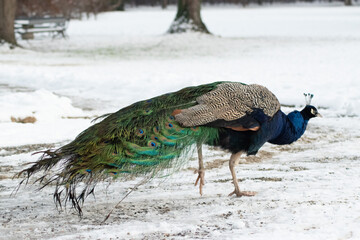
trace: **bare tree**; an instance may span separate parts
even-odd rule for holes
[[[14,45],[18,45],[17,44],[14,31],[14,22],[16,10],[16,0],[0,0],[0,41],[3,40],[10,43]]]
[[[168,4],[168,0],[162,0],[161,4],[162,8],[162,9],[166,9]]]
[[[344,4],[347,6],[351,6],[352,4],[352,0],[344,0]]]
[[[168,31],[170,33],[177,33],[189,31],[195,31],[199,32],[210,33],[203,22],[202,21],[200,13],[201,0],[178,0],[178,8],[176,16]]]
[[[17,16],[36,17],[53,16],[60,16],[65,17],[69,19],[76,18],[81,18],[83,12],[89,16],[91,14],[97,14],[101,12],[107,11],[111,11],[123,7],[124,3],[124,0],[64,0],[24,0],[18,0]]]

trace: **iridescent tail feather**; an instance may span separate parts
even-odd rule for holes
[[[95,124],[82,132],[70,143],[55,150],[46,150],[37,162],[17,175],[28,178],[38,172],[44,171],[44,175],[36,179],[42,184],[41,188],[50,184],[55,184],[54,200],[61,207],[63,203],[69,202],[81,215],[81,205],[87,196],[93,193],[96,183],[110,177],[116,179],[137,176],[147,176],[154,177],[165,171],[173,172],[179,169],[188,160],[185,156],[189,154],[192,144],[215,141],[218,137],[218,129],[204,126],[184,128],[177,122],[171,114],[175,109],[190,107],[196,104],[196,98],[214,89],[221,82],[186,88],[176,92],[167,94],[133,104],[105,117],[102,121]],[[79,188],[80,183],[85,185]]]

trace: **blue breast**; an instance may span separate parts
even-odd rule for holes
[[[257,131],[237,131],[227,128],[221,128],[219,132],[219,140],[208,144],[213,145],[220,146],[225,149],[229,150],[233,153],[236,153],[240,151],[245,151],[249,155],[255,155],[262,146],[267,142],[278,145],[289,144],[300,138],[305,131],[308,121],[304,119],[299,111],[294,111],[287,115],[280,111],[278,111],[272,118],[264,119],[264,121],[260,123],[260,129]]]
[[[294,111],[287,115],[282,112],[283,111],[278,111],[273,117],[272,119],[262,124],[260,129],[251,137],[251,143],[247,151],[247,155],[252,155],[256,154],[259,149],[267,142],[274,144],[280,145],[289,144],[299,139],[303,134],[305,132],[308,121],[309,120],[305,120],[299,111]]]
[[[283,122],[282,124],[283,126],[281,132],[278,130],[268,142],[279,145],[288,144],[289,144],[299,139],[304,133],[306,129],[309,120],[305,120],[302,115],[299,111],[293,111],[286,116],[284,113],[282,117]]]

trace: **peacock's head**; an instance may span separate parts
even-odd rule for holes
[[[301,113],[306,120],[310,119],[314,117],[322,117],[322,116],[314,106],[310,105],[312,99],[314,95],[309,93],[307,94],[304,93],[305,98],[306,100],[306,104],[305,108],[301,111]]]
[[[306,120],[310,119],[314,117],[322,117],[322,116],[314,106],[310,105],[306,105],[304,109],[301,112],[301,113]]]

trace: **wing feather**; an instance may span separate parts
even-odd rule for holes
[[[198,104],[189,108],[181,110],[178,114],[175,115],[175,118],[182,126],[189,127],[205,125],[210,126],[218,126],[216,123],[221,123],[219,126],[226,126],[228,124],[232,126],[236,125],[237,126],[244,125],[259,126],[264,119],[271,118],[276,112],[280,110],[280,103],[273,93],[263,86],[254,84],[250,85],[246,85],[241,83],[231,82],[226,82],[220,84],[213,90],[203,95],[199,96],[196,100]]]

